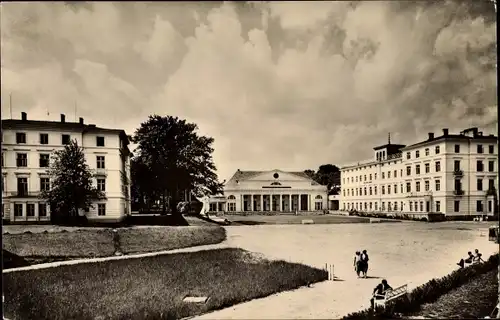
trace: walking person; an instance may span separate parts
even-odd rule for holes
[[[363,250],[360,256],[360,257],[362,268],[363,277],[365,278],[367,277],[368,265],[369,258],[367,252],[367,250]]]
[[[360,251],[356,251],[354,258],[354,267],[355,271],[357,274],[358,278],[360,277],[361,267],[361,262]]]

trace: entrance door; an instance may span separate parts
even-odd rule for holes
[[[426,201],[426,212],[430,212],[430,201]]]

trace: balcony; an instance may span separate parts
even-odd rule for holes
[[[99,169],[95,169],[95,174],[99,176],[107,176],[107,169],[103,168],[97,168]]]
[[[455,196],[462,196],[464,195],[464,191],[462,190],[454,190],[453,193]]]
[[[16,191],[14,192],[7,192],[7,195],[13,198],[28,198],[39,197],[40,193],[41,192],[20,192]]]
[[[457,177],[463,177],[463,171],[461,170],[454,170],[453,173],[454,176]]]

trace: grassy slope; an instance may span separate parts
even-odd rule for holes
[[[492,270],[485,274],[481,275],[456,289],[453,290],[439,298],[434,303],[424,304],[416,315],[428,318],[438,318],[442,319],[459,318],[482,318],[490,314],[496,304],[498,296],[498,277],[497,279],[498,270]]]
[[[3,234],[3,249],[7,250],[22,257],[41,258],[48,257],[75,258],[111,256],[115,251],[112,231],[108,229],[84,229],[68,232]],[[198,226],[194,227],[166,227],[131,229],[119,229],[120,241],[120,251],[124,253],[131,253],[146,252],[175,249],[207,244],[215,244],[224,241],[226,236],[225,229],[217,226]]]
[[[203,313],[274,293],[295,288],[328,278],[326,272],[303,265],[277,261],[257,260],[249,253],[240,249],[222,249],[215,250],[176,254],[144,258],[113,261],[11,273],[4,274],[3,282],[6,301],[4,307],[6,317],[18,319],[103,319],[142,319],[179,318]],[[211,297],[206,304],[187,304],[181,300],[187,295],[200,295]]]

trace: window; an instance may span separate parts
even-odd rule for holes
[[[372,195],[372,187],[369,187],[369,195]]]
[[[385,177],[385,172],[382,172],[382,174],[381,178],[384,179]]]
[[[382,195],[386,194],[385,193],[385,186],[382,186],[381,189]]]
[[[483,201],[479,200],[478,200],[476,204],[476,211],[479,212],[483,212]]]
[[[423,208],[423,201],[420,201],[420,211],[423,212],[424,211]]]
[[[374,178],[376,181],[377,177],[377,173],[374,174]]]
[[[407,176],[410,176],[411,174],[411,166],[407,166],[406,168]]]
[[[477,181],[477,190],[479,191],[483,191],[483,180],[480,178],[478,178]]]
[[[477,146],[477,152],[478,154],[482,154],[484,150],[483,149],[483,145],[479,144]]]
[[[96,156],[97,164],[97,168],[100,169],[105,169],[105,156]]]
[[[477,172],[483,172],[484,168],[483,166],[483,162],[481,160],[477,160],[476,169]]]
[[[368,180],[367,179],[367,176],[365,174],[364,176],[364,181]]]
[[[387,194],[391,194],[391,185],[388,185],[387,188]]]
[[[456,153],[460,153],[460,145],[456,144],[455,146],[454,144],[454,152]],[[456,210],[455,212],[457,212]]]
[[[369,208],[371,211],[373,207],[373,203],[371,201],[369,204]]]
[[[18,194],[19,196],[23,196],[27,195],[28,191],[28,183],[27,178],[21,177],[19,178],[17,178],[17,188]]]
[[[410,209],[408,210],[413,211],[413,202],[410,201],[409,204]]]
[[[397,184],[395,184],[394,187],[394,193],[397,194]]]
[[[435,205],[436,203],[436,211],[439,212],[441,211],[440,208],[441,210],[440,205],[440,201],[436,201]]]
[[[41,133],[40,136],[40,144],[42,144],[47,145],[49,142],[49,138],[48,134],[44,133]]]
[[[35,215],[35,205],[32,203],[28,203],[27,206],[27,216],[30,217],[34,217]]]
[[[369,179],[371,182],[372,178],[372,174],[369,174]]]
[[[356,176],[356,182],[358,182],[358,176]]]
[[[62,141],[61,143],[64,145],[66,145],[70,143],[70,135],[64,134],[62,136],[61,142]]]
[[[4,154],[2,151],[1,156],[1,167],[4,167]]]
[[[17,217],[22,217],[23,215],[23,204],[17,203],[15,203],[14,206],[14,216]]]
[[[419,158],[419,151],[418,149],[415,153],[415,157],[418,158]]]
[[[26,144],[26,133],[25,133],[20,132],[16,133],[16,143],[19,144]]]
[[[426,180],[424,183],[424,185],[425,191],[429,191],[430,189],[430,184],[429,180]]]
[[[403,184],[401,184],[400,187],[400,192],[403,193],[404,192],[403,188]]]
[[[494,190],[495,188],[495,180],[493,179],[489,179],[488,182],[488,189],[490,190]]]
[[[409,182],[407,182],[406,185],[407,192],[411,192],[411,183]]]
[[[321,202],[315,202],[315,210],[321,210],[323,209],[322,206],[323,203]],[[365,204],[366,206],[366,203]]]
[[[455,200],[454,203],[454,212],[459,212],[460,210],[460,202],[459,200]]]
[[[440,191],[440,180],[435,180],[435,191]]]
[[[420,173],[420,165],[416,165],[416,174],[419,175]]]
[[[489,172],[493,172],[494,170],[494,161],[489,161],[488,164],[488,170]]]
[[[237,211],[236,210],[236,204],[234,203],[228,203],[228,211],[233,212]]]
[[[374,206],[375,210],[378,210],[378,202],[375,202]]]
[[[460,169],[460,160],[455,160],[454,163],[454,171],[459,171]]]
[[[96,145],[99,147],[104,147],[105,145],[105,138],[102,136],[97,136],[96,139]]]
[[[420,192],[420,183],[418,180],[416,183],[416,192]]]
[[[393,208],[396,212],[397,208],[397,202],[394,202],[394,208]]]
[[[394,170],[394,178],[397,178],[397,170]]]
[[[374,189],[374,194],[377,195],[377,186],[375,186]]]
[[[440,161],[436,161],[435,164],[435,172],[440,172],[441,168],[440,165]]]
[[[385,202],[382,202],[381,206],[381,210],[385,210]]]
[[[389,170],[387,173],[387,177],[390,178],[391,178],[391,173]]]
[[[39,163],[39,167],[42,168],[49,167],[49,154],[40,154]]]
[[[50,179],[46,177],[42,177],[41,179],[40,177],[40,190],[42,191],[46,191],[50,190]]]
[[[40,217],[44,217],[47,216],[47,205],[44,203],[39,203],[38,206],[38,212],[39,210],[38,214]]]
[[[425,156],[429,156],[429,148],[425,148]]]
[[[440,146],[436,146],[435,149],[435,154],[439,154],[440,152]]]
[[[492,212],[493,210],[493,206],[492,201],[488,201],[488,212]]]
[[[106,214],[106,204],[98,204],[98,216],[105,216]]]
[[[489,154],[494,154],[494,145],[489,145],[488,148],[489,146],[488,150],[489,148]]]
[[[407,159],[411,159],[411,154],[412,153],[408,152],[406,153]]]
[[[97,180],[97,187],[98,191],[100,191],[104,192],[105,190],[105,179],[100,178],[98,179]]]
[[[17,153],[16,163],[17,167],[27,167],[27,154],[25,153]]]
[[[367,195],[367,189],[368,188],[364,187],[364,195]]]
[[[430,164],[429,163],[425,163],[424,167],[425,165],[425,173],[430,173]]]

